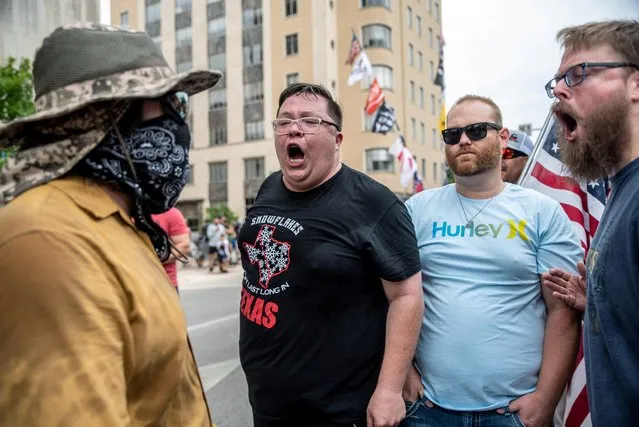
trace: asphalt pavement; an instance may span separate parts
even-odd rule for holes
[[[242,273],[241,267],[237,266],[231,268],[228,274],[217,273],[210,274],[206,268],[187,267],[179,269],[178,276],[181,300],[188,322],[188,330],[214,423],[219,427],[252,427],[252,418],[247,396],[247,387],[244,374],[240,366],[238,350],[239,330],[239,307]]]

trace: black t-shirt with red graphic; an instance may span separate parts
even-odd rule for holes
[[[257,417],[267,420],[296,419],[321,419],[349,423],[365,422],[365,411],[376,385],[383,356],[388,304],[380,278],[393,282],[400,281],[420,271],[420,262],[414,229],[405,205],[387,188],[361,173],[343,165],[338,173],[319,187],[304,193],[291,192],[283,185],[281,172],[274,173],[265,180],[239,234],[239,244],[245,273],[241,298],[240,355],[249,388],[249,398]]]

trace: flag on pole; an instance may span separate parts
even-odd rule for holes
[[[542,129],[534,150],[520,178],[519,184],[524,187],[529,187],[549,196],[559,202],[570,219],[586,253],[600,221],[606,204],[609,187],[607,179],[587,182],[579,182],[571,177],[561,160],[559,147],[556,138],[557,124],[552,113],[550,113]],[[565,410],[561,416],[564,427],[591,427],[586,384],[585,363],[583,349],[583,334],[582,334],[576,366],[565,392]]]
[[[373,78],[373,81],[369,89],[369,92],[365,107],[365,110],[368,115],[372,115],[382,104],[384,101],[385,96],[376,78]]]
[[[416,194],[424,190],[423,183],[422,179],[416,167],[415,168],[413,179],[413,193]]]
[[[409,186],[411,179],[413,179],[415,171],[417,171],[417,166],[413,155],[410,150],[406,147],[404,138],[400,134],[389,149],[389,153],[397,158],[400,164],[400,183],[405,189]]]
[[[394,110],[388,103],[384,101],[378,109],[372,125],[371,132],[385,134],[392,129],[396,122],[396,118]]]
[[[350,86],[354,84],[359,81],[366,76],[369,76],[373,74],[372,70],[372,66],[365,52],[362,50],[357,57],[355,61],[351,72],[346,83]]]
[[[362,50],[361,45],[353,29],[352,31],[352,38],[350,47],[347,58],[345,62],[346,65],[352,65],[356,58]]]

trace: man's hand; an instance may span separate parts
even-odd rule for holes
[[[513,401],[509,405],[509,410],[513,413],[517,413],[523,424],[527,427],[550,427],[552,424],[552,420],[554,408],[536,392],[532,392]],[[499,408],[496,412],[503,414],[504,410]]]
[[[574,275],[559,269],[551,269],[548,273],[542,273],[543,285],[547,287],[553,291],[553,295],[568,305],[579,311],[584,312],[586,304],[586,269],[583,262],[579,262],[577,266],[581,276]]]
[[[408,372],[406,382],[404,386],[402,394],[403,398],[406,402],[414,402],[422,398],[424,393],[423,385],[421,380],[421,376],[414,366],[411,366]]]
[[[369,403],[367,410],[367,427],[397,427],[405,416],[406,407],[401,393],[386,389],[377,388],[374,393]]]

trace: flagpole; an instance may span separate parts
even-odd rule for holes
[[[554,113],[550,110],[542,126],[537,138],[533,151],[529,157],[527,162],[521,174],[517,184],[521,186],[531,171],[530,170],[536,162],[538,156],[541,148],[546,137],[547,133],[551,131],[554,120]]]

